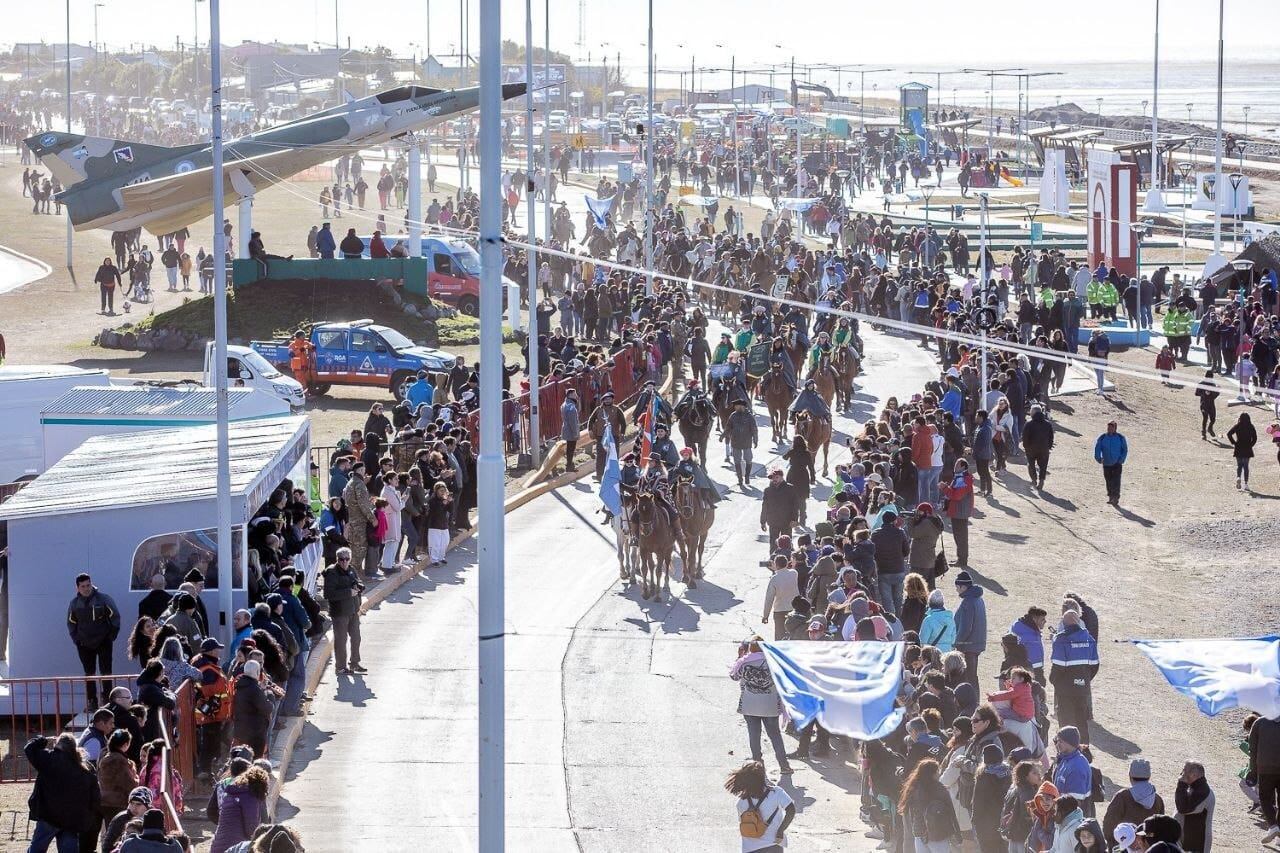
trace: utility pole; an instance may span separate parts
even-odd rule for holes
[[[646,292],[650,297],[654,294],[653,258],[656,223],[653,208],[653,153],[655,130],[653,119],[654,81],[654,52],[653,48],[654,16],[654,0],[648,0],[648,35],[647,42],[648,64],[647,87],[647,107],[648,123],[645,136],[646,146],[646,167],[645,230]]]
[[[70,0],[66,0],[66,47],[65,58],[66,94],[66,129],[68,134],[72,133],[72,106],[71,95],[72,85],[71,52],[70,33],[71,29]],[[73,236],[74,230],[70,216],[68,212],[66,223],[66,265],[68,270],[73,269]]]
[[[224,188],[220,38],[220,0],[209,0],[210,11],[212,185],[214,304],[214,375],[216,399],[216,504],[219,617],[219,624],[229,647],[235,632],[232,622],[233,606],[234,548],[232,543],[229,455],[229,399],[227,370],[227,327],[226,248],[223,226]]]
[[[534,112],[533,95],[532,32],[532,0],[526,0],[526,122],[527,174],[525,192],[529,238],[527,287],[529,308],[527,331],[529,389],[530,399],[530,423],[529,452],[533,469],[540,465],[540,415],[539,348],[537,318],[538,293],[537,288],[538,256],[536,248],[537,242],[534,145],[533,126]],[[543,145],[547,144],[547,127],[544,110]],[[511,313],[518,313],[518,306]]]
[[[500,417],[481,418],[480,454],[478,461],[479,548],[478,633],[478,721],[479,743],[478,780],[478,853],[502,853],[505,848],[505,761],[504,522],[504,463]],[[500,203],[501,43],[501,0],[481,0],[480,95],[481,194],[480,199],[481,299],[480,313],[481,357],[480,395],[483,412],[501,412],[502,232]]]
[[[1167,211],[1163,200],[1159,170],[1158,133],[1159,55],[1160,0],[1155,1],[1152,113],[1151,120],[1151,155],[1150,160],[1151,176],[1150,183],[1144,206],[1146,211],[1152,213],[1161,213]]]

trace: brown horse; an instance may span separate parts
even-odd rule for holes
[[[706,461],[709,437],[714,427],[717,413],[714,403],[706,397],[701,397],[695,400],[682,411],[677,422],[685,447],[694,448],[700,460]]]
[[[642,595],[647,600],[654,596],[661,603],[663,590],[669,591],[669,580],[672,559],[678,540],[673,522],[665,508],[659,506],[654,495],[648,491],[637,494],[631,522],[633,534],[637,540],[642,569]]]
[[[802,344],[797,330],[789,325],[785,325],[781,328],[779,336],[783,339],[785,350],[792,363],[795,376],[800,376],[807,355],[807,351]]]
[[[823,477],[828,475],[829,444],[831,439],[832,429],[830,420],[826,418],[815,418],[807,410],[796,413],[795,422],[796,435],[804,438],[816,461],[817,449],[821,446],[823,453]]]
[[[813,379],[815,383],[815,389],[829,409],[837,393],[839,382],[838,373],[826,355],[823,355],[808,375],[807,379]]]
[[[706,505],[699,494],[698,488],[690,479],[681,477],[677,482],[674,492],[675,503],[682,520],[682,526],[685,536],[685,546],[682,552],[683,580],[690,589],[697,588],[696,579],[703,576],[703,553],[709,532],[715,521],[715,505]]]
[[[836,388],[836,398],[840,411],[846,411],[851,407],[855,389],[855,378],[860,375],[860,361],[850,346],[835,346],[831,358],[831,362],[838,376]]]
[[[771,418],[773,442],[785,441],[787,436],[787,424],[788,410],[793,399],[793,394],[779,366],[773,366],[763,379],[760,388]]]

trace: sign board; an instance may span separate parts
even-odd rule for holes
[[[554,64],[547,67],[535,65],[533,69],[534,100],[543,102],[562,101],[566,99],[567,92],[566,81],[566,66],[562,64]],[[506,84],[523,83],[527,82],[524,64],[512,64],[502,65],[502,82]]]
[[[626,161],[619,161],[617,164],[617,170],[618,174],[617,178],[620,183],[628,183],[632,181],[634,176],[633,163]]]
[[[1219,212],[1225,216],[1246,216],[1250,205],[1249,180],[1247,176],[1243,177],[1237,188],[1232,186],[1228,173],[1222,176],[1222,187],[1216,187],[1216,174],[1212,172],[1197,172],[1195,176],[1195,194],[1192,204],[1192,209],[1213,211],[1215,199],[1219,199]]]
[[[747,350],[746,369],[749,376],[760,377],[769,371],[771,343],[767,342],[762,342],[753,345]]]
[[[582,133],[577,133],[572,136],[571,143],[573,148],[580,151],[585,149],[588,145],[586,136]]]
[[[1044,229],[1043,223],[1037,222],[1032,222],[1030,228],[1030,237],[1032,242],[1042,241]]]
[[[775,282],[770,292],[773,297],[780,299],[784,297],[790,284],[790,280],[788,276],[779,275],[775,277]]]

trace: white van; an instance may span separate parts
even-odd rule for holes
[[[301,409],[305,402],[304,390],[297,380],[281,373],[259,353],[249,347],[233,345],[227,345],[227,376],[231,387],[245,387],[264,391],[287,403],[291,409]],[[208,342],[205,350],[203,380],[204,386],[213,387],[215,380],[211,367],[214,356],[214,343]]]
[[[0,366],[0,446],[5,449],[0,455],[0,484],[32,479],[44,470],[41,424],[41,413],[46,405],[76,386],[106,386],[110,384],[109,372],[99,369],[92,370],[60,365],[46,366],[16,366]]]

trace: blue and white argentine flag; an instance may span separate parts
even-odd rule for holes
[[[588,209],[592,215],[597,227],[602,229],[606,227],[606,216],[611,212],[615,197],[611,197],[606,199],[600,199],[587,195],[583,195]]]
[[[607,425],[601,439],[602,447],[608,452],[599,489],[599,496],[603,503],[610,513],[617,515],[621,513],[620,483],[620,466],[617,451],[617,446],[613,434],[611,425]]]
[[[829,732],[865,740],[879,739],[895,731],[905,711],[894,707],[902,679],[903,643],[782,641],[761,644],[775,684],[788,714],[799,728],[816,719]]]
[[[1236,708],[1251,709],[1268,718],[1280,718],[1280,636],[1241,639],[1223,638],[1171,640],[1136,640],[1132,641],[1156,666],[1175,690],[1194,699],[1200,711],[1207,716],[1214,716],[1225,710]]]

